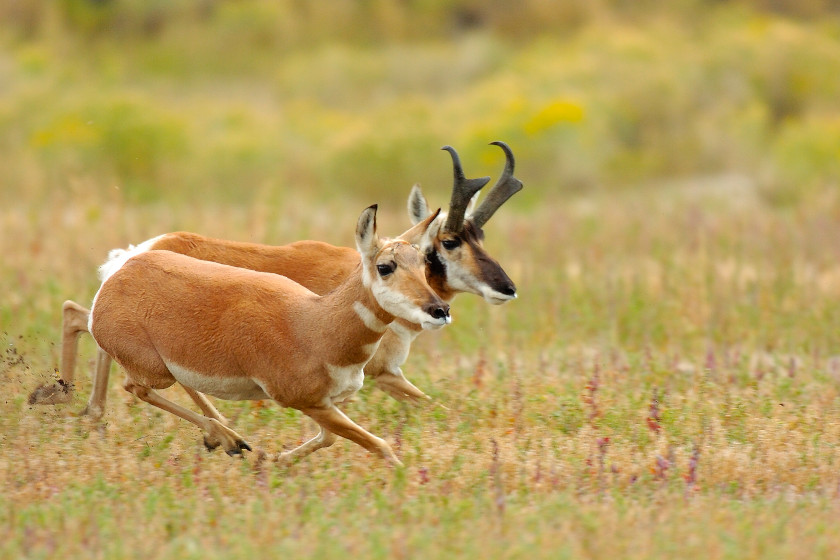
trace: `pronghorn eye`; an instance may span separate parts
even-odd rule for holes
[[[452,239],[446,239],[441,242],[443,247],[447,250],[453,250],[461,245],[461,240],[458,238],[454,238]]]
[[[378,273],[383,277],[387,276],[394,272],[395,267],[391,264],[378,264],[377,267]]]

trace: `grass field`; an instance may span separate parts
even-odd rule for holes
[[[713,9],[685,1],[684,10],[644,18],[604,2],[604,13],[578,12],[539,23],[543,3],[532,0],[515,23],[478,11],[486,26],[457,33],[432,27],[445,8],[432,1],[414,29],[405,10],[372,3],[373,31],[338,32],[342,14],[310,14],[283,34],[268,23],[294,2],[219,3],[214,13],[199,18],[177,1],[170,12],[101,12],[70,2],[21,2],[16,25],[0,25],[0,294],[0,558],[236,558],[248,555],[381,558],[834,558],[840,548],[840,343],[840,197],[840,24],[834,16],[796,19],[737,3]],[[238,460],[205,451],[196,427],[136,400],[120,387],[122,373],[114,367],[107,411],[101,423],[77,415],[88,395],[95,346],[83,337],[75,402],[51,408],[27,405],[29,391],[52,378],[60,352],[60,305],[67,298],[87,305],[98,287],[95,271],[110,250],[174,229],[277,245],[306,237],[350,246],[357,216],[368,203],[380,202],[380,231],[394,235],[409,226],[404,207],[410,184],[419,180],[432,204],[447,204],[452,171],[441,144],[455,145],[470,176],[499,174],[503,161],[490,140],[510,143],[525,187],[486,225],[486,246],[518,285],[520,299],[496,308],[466,294],[454,300],[452,326],[420,336],[403,371],[441,406],[407,407],[367,385],[345,409],[351,419],[392,443],[406,468],[396,470],[346,440],[285,468],[264,458],[316,434],[315,425],[296,411],[262,403],[216,401],[256,451]],[[324,21],[323,36],[302,32]],[[187,404],[175,387],[166,396]]]

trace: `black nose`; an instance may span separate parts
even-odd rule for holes
[[[439,319],[446,318],[449,314],[450,306],[447,304],[440,305],[429,305],[425,311],[434,318]]]
[[[513,284],[509,284],[501,289],[500,292],[501,293],[508,296],[514,296],[516,293],[516,288]]]

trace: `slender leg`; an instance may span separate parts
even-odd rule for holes
[[[84,332],[88,332],[87,326],[90,313],[89,310],[72,301],[68,300],[62,305],[63,313],[63,330],[62,347],[61,368],[60,375],[62,380],[68,385],[72,385],[74,379],[77,350],[79,336]]]
[[[320,426],[320,430],[317,435],[300,446],[290,451],[284,452],[279,454],[276,460],[281,463],[285,463],[297,458],[303,457],[319,449],[331,446],[336,441],[336,435],[331,432],[326,430],[323,426]]]
[[[283,460],[293,457],[302,457],[322,447],[327,447],[322,443],[327,442],[332,443],[328,434],[333,434],[347,438],[372,452],[380,455],[394,465],[402,466],[389,444],[382,439],[375,436],[356,424],[335,406],[327,408],[313,408],[300,410],[305,414],[309,416],[321,426],[321,433],[312,440],[289,452],[282,454],[278,459]]]
[[[102,417],[106,404],[108,384],[112,360],[110,356],[101,349],[98,349],[96,367],[91,395],[87,407],[79,414],[91,416],[94,420]],[[182,385],[183,389],[198,406],[207,417],[212,418],[227,426],[229,422],[218,411],[212,403],[201,393]]]
[[[228,425],[228,421],[216,408],[205,395],[193,389],[183,385],[180,385],[184,390],[202,411],[205,416],[216,420],[226,426]]]
[[[153,390],[133,383],[128,378],[125,383],[125,389],[147,403],[176,415],[196,425],[205,432],[205,444],[210,450],[222,445],[228,455],[241,454],[242,450],[252,450],[248,443],[238,434],[215,419],[202,416],[164,398]]]
[[[83,332],[87,332],[87,323],[90,311],[71,300],[63,302],[62,311],[63,320],[62,327],[62,350],[60,370],[60,379],[55,383],[38,387],[29,395],[29,404],[59,404],[69,402],[72,398],[73,383],[76,363],[78,341],[79,337]]]
[[[385,392],[397,400],[409,402],[416,405],[430,401],[431,398],[405,378],[400,369],[397,374],[390,371],[382,373],[374,378],[377,387]]]
[[[385,392],[394,399],[415,404],[427,403],[432,400],[422,391],[405,378],[401,368],[409,354],[412,342],[420,331],[417,325],[405,324],[400,320],[396,320],[385,333],[377,350],[366,365],[364,371],[366,378],[374,380],[377,387]]]
[[[97,420],[101,418],[104,412],[107,396],[108,383],[110,374],[110,368],[112,361],[112,357],[105,352],[100,348],[97,348],[97,357],[96,366],[93,379],[93,386],[89,400],[86,408],[81,411],[79,415],[88,415]]]

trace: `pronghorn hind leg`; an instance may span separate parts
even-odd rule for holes
[[[216,420],[226,426],[229,424],[228,420],[222,415],[205,395],[191,388],[184,385],[181,386],[187,394],[202,411],[205,416]]]
[[[381,374],[374,378],[377,387],[385,392],[389,395],[397,400],[411,403],[417,405],[431,400],[431,398],[405,378],[400,371],[399,375],[389,372]]]
[[[80,415],[87,415],[96,420],[100,419],[104,413],[107,395],[108,384],[112,359],[103,349],[97,347],[97,358],[93,381],[93,386],[87,406],[80,413]]]
[[[280,463],[288,463],[295,459],[303,457],[319,449],[331,446],[336,441],[336,435],[319,425],[320,429],[319,433],[313,438],[296,448],[289,451],[283,452],[277,456],[276,461]]]
[[[62,307],[62,349],[60,369],[60,378],[54,383],[40,386],[31,393],[28,400],[29,404],[43,404],[47,405],[67,403],[72,399],[73,385],[76,363],[78,340],[81,334],[88,331],[87,324],[90,312],[91,311],[72,301],[66,300]]]
[[[61,366],[60,375],[62,380],[68,385],[72,386],[74,378],[78,341],[80,335],[84,332],[88,332],[88,322],[90,314],[90,310],[70,300],[66,300],[62,306],[63,316],[63,326]]]
[[[313,419],[321,426],[322,430],[348,439],[360,445],[369,451],[378,454],[394,465],[402,466],[401,461],[397,458],[389,444],[382,439],[368,432],[351,420],[334,405],[327,408],[318,408],[302,409],[301,411]],[[300,454],[294,456],[302,456],[319,448],[314,446],[305,448],[310,442],[289,453],[294,453],[303,448]]]
[[[243,450],[252,450],[249,444],[238,434],[215,419],[202,416],[164,398],[153,390],[133,383],[127,379],[125,383],[125,389],[145,402],[162,409],[195,424],[205,432],[205,444],[210,451],[221,445],[229,456],[241,454]]]
[[[184,390],[203,412],[204,416],[208,417],[217,421],[227,428],[228,421],[215,407],[204,394],[184,385],[180,385]],[[206,435],[204,437],[204,444],[208,451],[212,451],[222,443],[218,438],[211,438]]]

